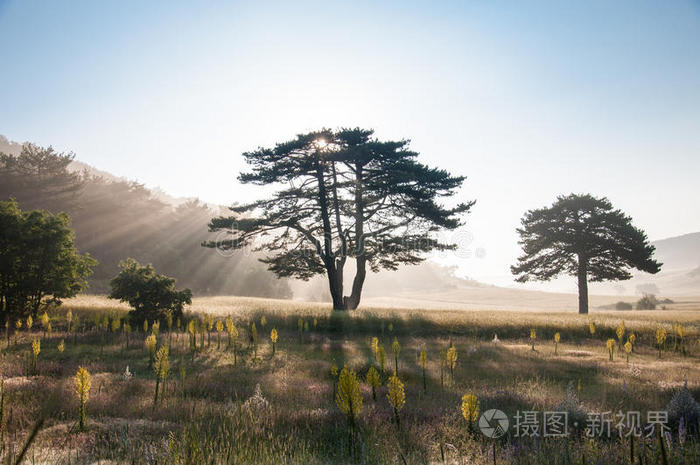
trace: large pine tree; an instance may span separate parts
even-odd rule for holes
[[[519,283],[534,280],[547,281],[563,273],[577,276],[579,292],[579,313],[588,314],[588,281],[597,282],[609,280],[626,280],[631,278],[630,269],[635,268],[650,273],[657,273],[662,265],[652,258],[655,247],[649,244],[646,234],[641,230],[633,226],[631,218],[612,206],[608,198],[598,198],[588,195],[560,196],[552,206],[528,211],[522,220],[522,227],[517,229],[524,254],[518,258],[518,263],[510,268]]]
[[[210,224],[210,230],[230,232],[230,238],[204,244],[225,249],[243,248],[255,242],[257,249],[268,253],[264,261],[277,276],[305,279],[317,274],[327,274],[334,309],[355,309],[359,304],[367,270],[396,269],[399,264],[415,264],[423,260],[426,252],[454,248],[453,244],[441,242],[433,233],[460,227],[464,213],[468,212],[474,202],[458,203],[448,208],[440,201],[453,196],[466,178],[421,164],[416,159],[419,154],[408,149],[408,141],[378,141],[371,130],[354,129],[324,130],[298,135],[294,140],[243,154],[253,171],[239,175],[240,182],[261,185],[275,185],[279,190],[265,199],[232,208],[236,216],[214,218]],[[356,269],[350,295],[344,295],[343,280],[347,258],[355,259]]]

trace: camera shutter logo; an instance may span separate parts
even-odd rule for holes
[[[484,412],[479,419],[478,424],[480,430],[486,437],[493,438],[498,438],[504,435],[507,431],[509,427],[509,421],[507,415],[502,411],[495,409],[491,409]]]

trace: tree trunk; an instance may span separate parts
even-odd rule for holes
[[[326,268],[330,291],[334,310],[344,310],[343,299],[342,295],[343,291],[343,287],[342,278],[340,280],[334,263],[326,263]],[[339,274],[342,277],[342,273]]]
[[[587,259],[581,255],[579,255],[578,260],[578,280],[579,314],[588,314],[588,297],[587,274]]]
[[[356,177],[355,188],[355,228],[356,244],[354,253],[356,264],[356,273],[353,282],[351,295],[344,298],[344,305],[347,310],[355,310],[359,305],[363,286],[366,275],[366,257],[364,247],[364,214],[363,191],[363,167],[361,163],[356,163],[355,168]]]
[[[361,256],[356,259],[357,270],[353,282],[351,295],[344,298],[344,305],[347,310],[355,310],[359,305],[363,286],[366,275],[366,261],[365,257]]]

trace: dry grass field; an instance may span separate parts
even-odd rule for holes
[[[3,347],[0,369],[4,381],[1,434],[3,463],[14,463],[38,419],[45,420],[24,457],[24,463],[172,463],[176,464],[273,463],[334,463],[587,464],[628,463],[631,451],[636,463],[700,463],[697,425],[685,425],[686,435],[680,438],[675,424],[660,449],[659,437],[639,438],[631,445],[628,438],[586,438],[583,425],[571,425],[568,438],[517,438],[512,424],[517,411],[567,410],[571,419],[593,412],[647,411],[666,410],[672,397],[683,390],[700,399],[700,311],[687,304],[656,311],[594,311],[585,317],[571,311],[430,309],[365,307],[349,314],[332,312],[327,305],[237,297],[197,298],[179,329],[160,326],[156,347],[169,346],[169,372],[159,384],[159,401],[154,404],[156,379],[144,341],[153,329],[133,328],[127,334],[121,322],[129,308],[100,296],[81,296],[50,312],[52,331],[45,334],[38,320],[29,332],[25,325]],[[463,394],[475,394],[481,412],[494,408],[509,414],[512,429],[498,440],[487,438],[464,418],[460,407]],[[352,428],[333,398],[341,389],[331,367],[352,369],[358,376],[362,406]],[[398,375],[405,389],[405,405],[398,411],[399,425],[387,397],[386,381],[394,369],[393,339],[399,343]],[[91,374],[86,429],[79,431],[74,375],[81,365]],[[628,363],[625,351],[614,346],[612,362],[605,341],[617,338],[616,331],[624,319],[624,341],[634,332],[636,340]],[[364,377],[371,365],[381,373],[375,401]],[[229,348],[227,329],[216,331],[216,321],[224,322],[229,316],[239,332]],[[454,346],[456,358],[453,373],[441,361],[440,352]],[[371,345],[374,336],[387,355],[383,373]],[[186,322],[196,318],[200,327],[193,352]],[[663,326],[667,334],[660,357],[655,334]],[[35,339],[41,343],[34,369],[31,351]],[[425,390],[420,350],[427,351]],[[280,334],[273,354],[270,333],[273,328]],[[72,311],[74,331],[67,332],[66,313]],[[680,324],[684,332],[682,344],[674,333]],[[251,341],[252,322],[256,322],[257,342]],[[561,335],[555,354],[555,332]]]

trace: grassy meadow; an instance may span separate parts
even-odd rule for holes
[[[700,398],[700,309],[690,307],[653,311],[596,311],[585,317],[572,312],[429,310],[366,307],[350,313],[332,312],[327,305],[237,297],[198,298],[178,328],[159,327],[156,349],[168,345],[169,370],[159,382],[158,400],[155,404],[156,376],[144,341],[153,330],[133,327],[127,334],[121,321],[129,308],[103,297],[82,295],[49,312],[51,333],[37,320],[29,331],[25,324],[2,343],[0,370],[3,380],[1,445],[3,463],[15,463],[39,419],[44,422],[24,455],[24,463],[170,463],[174,464],[283,463],[323,464],[328,463],[590,464],[629,463],[630,447],[637,463],[700,464],[700,447],[696,433],[680,441],[676,430],[660,444],[657,436],[632,443],[626,438],[587,439],[573,424],[569,438],[514,438],[512,432],[497,440],[487,438],[465,420],[460,407],[463,394],[475,394],[481,412],[496,407],[512,417],[517,410],[561,410],[563,404],[583,412],[664,410],[672,397],[686,383],[696,400]],[[334,398],[338,389],[334,366],[340,371],[345,366],[358,374],[362,408],[351,431]],[[393,339],[399,342],[398,375],[405,388],[405,405],[398,411],[399,425],[387,397],[386,380],[394,371]],[[91,374],[85,429],[79,429],[75,373],[82,366]],[[632,332],[637,337],[628,361],[624,349],[614,346],[612,362],[606,346],[624,319],[624,342]],[[370,365],[381,372],[375,401],[364,378]],[[453,345],[457,356],[453,370],[441,363],[440,352]],[[375,336],[387,355],[383,374],[371,344]],[[193,352],[187,323],[195,317],[199,327]],[[661,326],[667,331],[660,358],[655,335]],[[224,323],[229,316],[239,335],[230,342]],[[419,354],[426,349],[425,390]],[[685,331],[682,347],[674,330],[674,323]],[[32,342],[38,340],[41,346],[34,365]],[[279,335],[274,352],[270,338],[273,327]],[[257,342],[251,340],[252,322],[256,322]],[[66,315],[69,310],[73,317],[69,333]],[[555,349],[555,333],[561,336]]]

